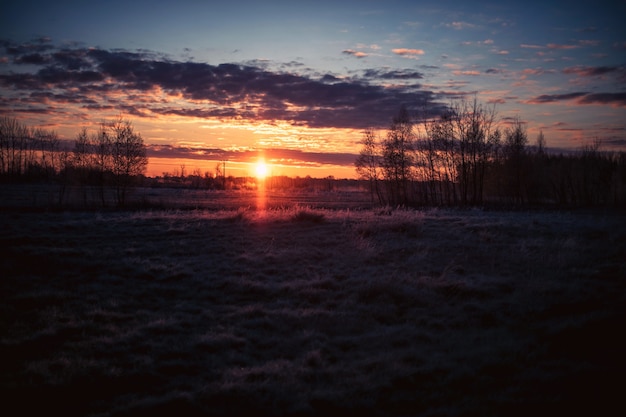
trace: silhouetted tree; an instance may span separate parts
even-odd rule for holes
[[[386,138],[382,144],[382,166],[383,176],[386,182],[388,193],[388,202],[393,205],[401,204],[406,205],[410,203],[410,183],[413,179],[415,134],[414,136],[413,125],[407,110],[403,105],[400,110],[397,116],[394,117]]]
[[[461,203],[466,204],[482,204],[484,181],[487,164],[499,143],[499,132],[495,127],[496,107],[488,108],[479,103],[476,97],[472,102],[462,101],[453,106],[453,120],[455,124],[455,132],[458,144],[457,157],[457,169]]]
[[[356,169],[359,179],[365,180],[368,182],[372,203],[374,199],[375,194],[379,202],[384,203],[379,188],[381,158],[380,151],[380,145],[376,138],[375,133],[370,129],[365,131],[363,139],[361,142],[362,148],[355,162]]]
[[[526,148],[528,141],[527,133],[525,123],[516,117],[511,127],[507,128],[505,132],[505,167],[504,171],[507,191],[509,195],[515,203],[521,204],[524,202],[526,189],[527,157]]]
[[[59,153],[61,152],[61,142],[55,132],[37,128],[29,128],[13,118],[3,117],[0,121],[0,177],[13,181],[22,181],[26,180],[35,181],[43,180],[52,181],[60,169]]]
[[[135,131],[130,122],[120,118],[109,126],[112,137],[110,143],[113,180],[115,181],[116,197],[118,205],[124,205],[129,189],[140,175],[144,174],[148,163],[146,147],[140,134]]]
[[[425,137],[420,141],[419,150],[426,154],[424,158],[427,162],[427,172],[425,176],[430,185],[431,201],[436,204],[445,204],[449,205],[456,204],[458,200],[456,181],[458,177],[456,162],[456,151],[457,145],[455,137],[453,118],[452,112],[447,112],[434,119],[425,121],[424,125]]]
[[[526,195],[530,204],[539,204],[547,202],[550,198],[549,169],[549,163],[547,149],[547,143],[544,135],[541,130],[536,139],[535,145],[530,150],[527,154],[527,184]]]
[[[15,118],[4,117],[0,119],[0,173],[4,176],[10,179],[16,179],[25,174],[28,157],[27,156],[29,148],[30,132],[28,128],[20,123]]]

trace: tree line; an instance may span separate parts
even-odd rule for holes
[[[51,182],[59,185],[59,203],[62,204],[67,195],[67,191],[74,186],[80,186],[83,200],[87,203],[88,193],[95,194],[104,207],[112,200],[121,207],[126,203],[129,192],[146,171],[148,161],[145,144],[142,138],[129,121],[119,118],[112,122],[103,122],[96,132],[89,132],[85,127],[80,131],[71,147],[64,145],[55,132],[37,128],[30,128],[9,117],[0,118],[0,182]]]
[[[364,132],[359,155],[354,163],[359,179],[367,181],[372,199],[384,205],[423,206],[473,206],[491,204],[523,206],[538,205],[579,206],[626,205],[626,152],[602,152],[600,142],[596,141],[576,151],[565,153],[548,152],[544,135],[540,132],[534,144],[530,145],[525,123],[518,117],[504,128],[500,125],[495,108],[486,106],[475,100],[453,103],[444,114],[434,117],[412,118],[404,106],[394,118],[385,135],[379,136],[371,129]]]
[[[518,118],[504,127],[498,122],[495,108],[483,105],[476,100],[456,102],[443,114],[436,117],[413,118],[403,106],[383,136],[377,136],[374,130],[366,130],[361,141],[362,147],[354,165],[360,180],[368,184],[372,201],[393,206],[471,206],[493,204],[524,206],[534,205],[577,206],[626,206],[626,152],[604,152],[598,140],[575,151],[556,153],[548,150],[542,132],[530,146],[525,123]],[[119,118],[112,122],[103,122],[96,131],[80,130],[72,144],[60,140],[55,132],[38,128],[30,128],[8,116],[0,119],[0,182],[46,182],[58,185],[58,202],[61,206],[70,194],[79,195],[86,206],[96,200],[104,207],[112,202],[123,207],[133,186],[146,182],[145,173],[148,161],[144,141],[129,121]],[[195,173],[186,177],[181,167],[181,184],[190,179],[195,188],[226,188],[226,176]],[[164,185],[171,186],[173,178],[164,178]],[[329,184],[327,188],[332,190],[332,180],[324,179]]]

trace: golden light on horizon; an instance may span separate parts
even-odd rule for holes
[[[264,160],[263,159],[259,159],[256,165],[255,170],[256,177],[259,179],[265,179],[267,176],[269,172],[268,167]]]

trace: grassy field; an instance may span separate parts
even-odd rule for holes
[[[626,216],[614,213],[504,212],[473,210],[429,210],[425,211],[324,209],[296,206],[268,209],[109,211],[22,212],[9,209],[0,212],[1,327],[0,368],[4,407],[26,415],[59,412],[66,416],[243,415],[268,416],[342,416],[347,414],[385,416],[609,414],[621,404],[626,346],[622,336],[625,322]]]

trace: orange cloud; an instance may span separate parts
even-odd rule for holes
[[[353,49],[348,49],[341,52],[344,54],[345,54],[354,56],[358,58],[363,58],[368,56],[368,54],[364,52],[352,50]]]
[[[478,76],[482,74],[478,71],[472,70],[466,70],[462,71],[458,70],[457,71],[453,71],[453,74],[456,75],[461,75]]]
[[[559,49],[566,50],[575,49],[579,47],[578,45],[557,44],[552,43],[546,45],[550,49]]]
[[[392,52],[398,55],[405,56],[423,55],[425,53],[424,50],[418,49],[397,48],[396,49],[392,49]]]

